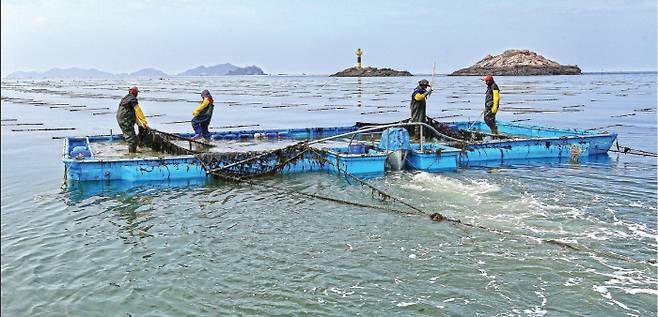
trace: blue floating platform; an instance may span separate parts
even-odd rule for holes
[[[446,143],[423,143],[411,143],[408,148],[396,149],[406,151],[403,165],[404,169],[432,172],[454,171],[458,169],[479,166],[498,166],[503,164],[522,163],[545,159],[552,160],[563,160],[576,163],[598,155],[605,155],[618,135],[612,133],[538,126],[498,122],[499,133],[507,138],[491,138],[466,144]],[[105,158],[95,155],[94,146],[98,142],[123,141],[121,134],[107,136],[67,137],[64,142],[62,158],[68,180],[79,181],[170,181],[202,179],[208,177],[206,171],[197,157],[193,155],[174,156],[163,154],[159,157]],[[336,173],[343,171],[362,176],[383,175],[386,170],[386,161],[392,150],[381,145],[351,142],[344,145],[317,149],[323,160],[317,160],[317,154],[308,153],[277,171],[283,173],[323,172]],[[298,141],[306,140],[310,141],[357,131],[359,126],[291,129],[273,129],[212,132],[210,138],[219,142],[228,142],[264,136],[268,139]],[[448,124],[451,128],[479,132],[486,135],[491,132],[484,122],[453,122]],[[254,169],[266,169],[279,163],[272,159],[260,162],[263,166],[254,166]],[[177,135],[184,137],[192,137],[191,133]]]

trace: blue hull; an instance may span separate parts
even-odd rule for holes
[[[498,127],[501,134],[514,136],[514,139],[494,140],[469,144],[461,149],[441,144],[424,144],[421,152],[419,144],[412,144],[403,163],[404,169],[432,172],[452,171],[473,166],[497,166],[514,163],[522,163],[545,159],[572,162],[576,163],[607,152],[616,138],[616,134],[570,129],[543,127],[499,122]],[[118,159],[99,159],[94,156],[93,149],[94,142],[117,140],[123,140],[121,135],[106,136],[70,137],[65,140],[63,155],[66,176],[69,180],[82,181],[170,181],[204,179],[207,175],[199,160],[195,156],[189,155],[154,158]],[[323,159],[319,161],[316,154],[308,154],[281,169],[280,173],[322,172],[336,173],[342,170],[356,175],[373,176],[384,174],[387,154],[384,149],[371,148],[362,153],[351,153],[348,148],[330,148],[320,152]],[[237,131],[212,133],[211,139],[242,139],[263,136],[268,138],[298,140],[312,140],[357,131],[357,126],[346,127]],[[470,128],[475,131],[490,132],[487,126],[482,122],[476,122]],[[470,126],[468,122],[456,122],[450,124],[453,128],[466,129]],[[273,159],[262,164],[274,167],[278,162]],[[192,134],[179,134],[191,138]]]

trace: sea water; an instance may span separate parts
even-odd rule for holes
[[[656,159],[615,153],[580,163],[546,163],[467,169],[447,173],[399,172],[368,180],[371,184],[425,211],[436,212],[489,230],[444,222],[431,222],[429,218],[310,199],[292,194],[291,190],[319,194],[365,204],[400,207],[379,201],[369,189],[334,175],[320,173],[266,177],[258,181],[279,191],[214,181],[167,183],[63,183],[62,136],[120,133],[115,117],[116,107],[130,85],[140,87],[139,101],[151,126],[167,132],[192,132],[188,121],[204,89],[210,90],[216,103],[211,128],[241,125],[251,129],[346,126],[357,122],[392,122],[409,117],[409,99],[419,77],[381,78],[332,78],[320,76],[227,76],[223,77],[90,80],[2,80],[2,188],[1,237],[2,313],[11,316],[67,315],[168,316],[193,315],[401,315],[526,315],[655,316],[658,297],[656,267],[657,230]],[[619,145],[656,153],[656,73],[495,78],[501,89],[500,121],[585,129],[597,128],[619,134]],[[483,107],[485,86],[476,77],[436,77],[427,115],[442,121],[478,120]],[[11,131],[32,128],[76,128],[58,131]]]

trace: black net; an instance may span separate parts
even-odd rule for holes
[[[171,141],[174,139],[186,139],[181,137],[176,136],[149,128],[140,128],[139,129],[138,139],[141,146],[148,147],[155,151],[161,152],[173,155],[190,155],[200,153],[198,151],[182,147]]]
[[[241,179],[273,174],[284,170],[288,165],[296,163],[303,159],[306,160],[313,159],[317,157],[311,150],[309,146],[303,143],[299,143],[282,148],[270,151],[259,152],[227,153],[212,152],[206,153],[200,153],[196,155],[208,173],[220,177],[231,179],[239,178]]]

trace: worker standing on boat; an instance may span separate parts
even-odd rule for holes
[[[496,114],[499,108],[500,98],[500,91],[498,86],[495,82],[492,75],[485,75],[482,79],[487,84],[487,89],[485,97],[485,101],[484,118],[485,122],[488,126],[493,134],[498,134],[497,125],[496,127],[495,118]]]
[[[139,92],[137,87],[134,86],[129,88],[128,93],[120,102],[117,112],[117,121],[122,131],[125,140],[128,144],[129,148],[129,153],[136,153],[137,151],[138,140],[134,129],[134,125],[137,124],[139,128],[147,128],[148,125],[137,99],[138,92]]]
[[[212,97],[208,90],[203,90],[201,94],[202,99],[202,103],[192,112],[193,117],[191,121],[192,122],[192,126],[195,132],[193,139],[201,139],[199,138],[209,139],[210,135],[209,129],[209,125],[212,117],[214,106]]]
[[[426,122],[426,99],[430,96],[432,92],[432,88],[430,84],[426,79],[419,80],[419,85],[417,86],[412,94],[411,99],[411,122]],[[418,126],[413,128],[414,132],[414,138],[420,139],[420,134],[422,127]]]

